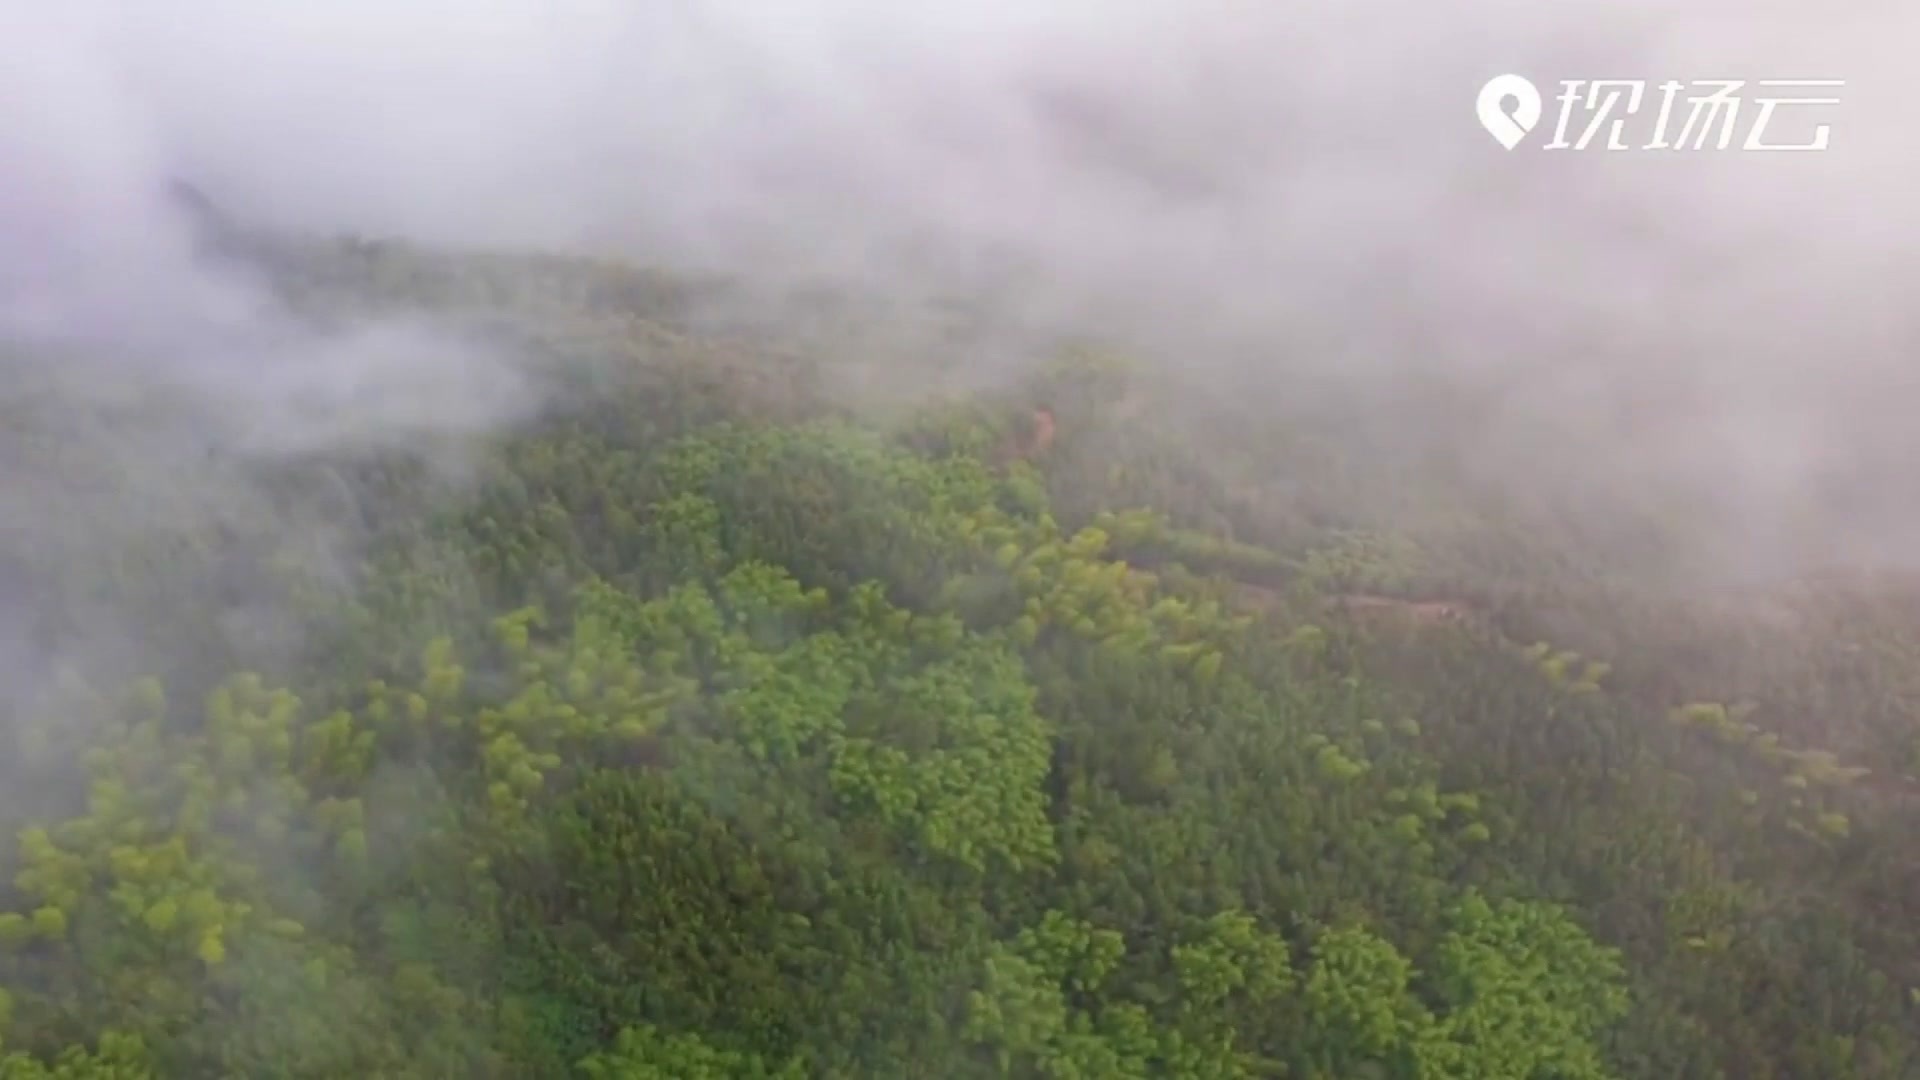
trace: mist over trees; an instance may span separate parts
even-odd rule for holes
[[[0,11],[0,1077],[746,1077],[1893,1078],[1920,1075],[1920,651],[1904,271],[1912,256],[1911,147],[1891,115],[1915,13],[1890,5],[1823,17],[1716,5],[1413,12],[1385,1],[1283,15],[1231,1],[869,10],[865,5],[416,4],[397,9],[104,2]],[[1830,153],[1796,156],[1509,155],[1473,126],[1472,93],[1487,76],[1718,78],[1731,63],[1750,76],[1849,79]]]

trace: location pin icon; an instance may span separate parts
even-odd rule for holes
[[[1507,74],[1490,79],[1480,90],[1477,101],[1477,113],[1482,124],[1506,150],[1512,150],[1539,120],[1542,110],[1542,98],[1532,83],[1521,75]],[[1512,113],[1508,113],[1503,107],[1507,98],[1513,98],[1516,103]]]

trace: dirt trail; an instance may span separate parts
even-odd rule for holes
[[[1420,626],[1451,626],[1486,625],[1487,617],[1484,612],[1465,602],[1440,599],[1415,600],[1362,593],[1342,593],[1328,597],[1326,607],[1355,619],[1377,623],[1384,620],[1395,620]],[[1235,580],[1230,587],[1233,599],[1243,607],[1259,612],[1274,610],[1284,605],[1284,595],[1274,587]]]
[[[1445,600],[1411,600],[1368,594],[1338,594],[1333,599],[1333,604],[1351,616],[1399,617],[1422,625],[1462,625],[1481,622],[1485,615],[1467,604]]]

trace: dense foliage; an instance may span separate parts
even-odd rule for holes
[[[749,346],[703,346],[653,322],[647,283],[615,269],[423,257],[355,244],[282,267],[295,300],[326,311],[388,303],[520,319],[514,332],[584,382],[547,417],[483,449],[463,488],[448,492],[395,455],[274,465],[289,503],[362,523],[354,582],[322,582],[273,529],[143,538],[116,563],[112,601],[176,645],[144,680],[62,679],[15,723],[7,892],[0,927],[0,1077],[758,1077],[1881,1078],[1920,1074],[1914,804],[1896,770],[1850,767],[1841,751],[1915,751],[1907,629],[1889,617],[1865,658],[1803,627],[1782,639],[1673,622],[1674,610],[1513,554],[1504,578],[1472,564],[1498,543],[1382,529],[1248,491],[1137,407],[1139,377],[1081,357],[1014,389],[860,424],[809,390],[797,360],[736,368]],[[214,566],[301,617],[300,649],[258,656],[213,630],[204,592]],[[1823,750],[1779,718],[1816,707],[1846,720],[1857,741]],[[1405,600],[1444,584],[1476,593],[1469,617],[1430,620]],[[1521,648],[1575,610],[1585,638]],[[1060,434],[1039,446],[1028,418],[1044,403]],[[52,582],[56,609],[98,583]]]

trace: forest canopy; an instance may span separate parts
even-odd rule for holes
[[[1081,349],[1001,388],[883,410],[848,406],[844,372],[751,336],[719,341],[673,323],[686,286],[624,268],[548,258],[440,254],[385,244],[274,241],[254,251],[296,309],[333,319],[412,310],[495,333],[572,381],[543,414],[486,440],[451,485],[398,449],[245,465],[272,498],[249,519],[181,519],[85,552],[8,551],[7,576],[30,582],[44,657],[113,618],[147,630],[138,665],[48,665],[9,706],[0,969],[0,1077],[1128,1078],[1897,1078],[1920,1071],[1920,893],[1916,629],[1884,594],[1833,586],[1800,596],[1784,624],[1718,613],[1619,578],[1588,540],[1388,467],[1344,456],[1336,428],[1268,427],[1201,444],[1180,405],[1131,365]],[[90,461],[28,418],[8,419],[6,454],[51,489],[80,491]],[[223,623],[223,589],[299,627],[272,649]],[[299,545],[320,521],[346,536],[350,573]]]

